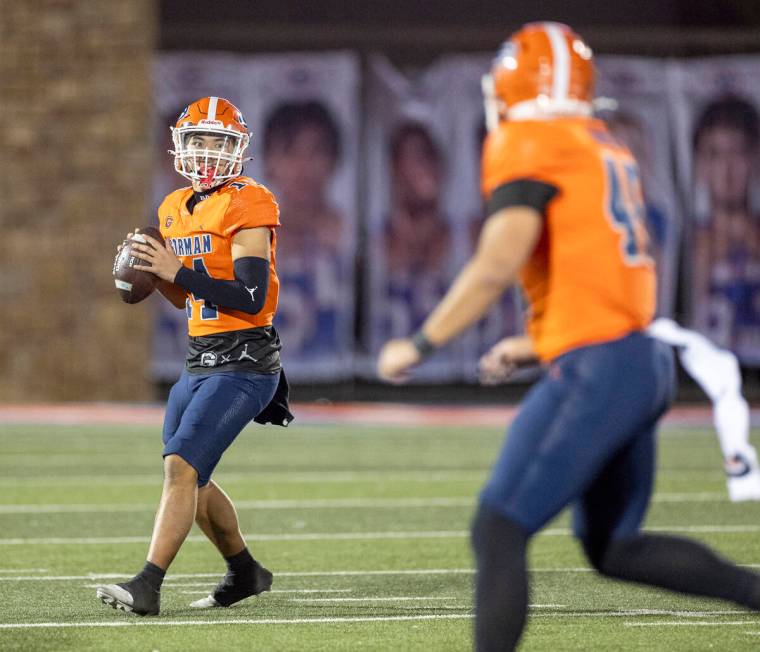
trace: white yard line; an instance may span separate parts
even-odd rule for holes
[[[289,500],[262,500],[238,501],[234,504],[238,510],[253,509],[267,510],[272,509],[280,510],[287,509],[326,509],[409,508],[454,507],[462,506],[475,507],[477,500],[473,497],[448,497],[434,498],[368,498]],[[157,504],[115,504],[10,504],[0,505],[0,514],[59,513],[140,512],[145,511],[155,512]]]
[[[289,601],[297,603],[353,603],[378,602],[415,601],[457,600],[457,596],[389,596],[373,597],[369,596],[367,597],[353,597],[321,598],[293,598]]]
[[[413,621],[467,619],[473,618],[472,614],[466,613],[457,614],[390,616],[346,617],[324,618],[274,619],[235,619],[213,620],[149,620],[145,619],[135,620],[80,622],[0,623],[0,629],[64,628],[97,627],[111,628],[116,627],[175,626],[193,626],[236,625],[269,625],[318,624],[374,622]]]
[[[646,622],[625,622],[624,625],[628,627],[659,627],[698,626],[714,626],[718,627],[723,626],[746,626],[748,625],[757,626],[756,616],[753,620],[729,621],[710,621],[690,620],[668,621]],[[752,616],[752,614],[745,612],[724,612],[727,613],[746,613],[747,616]]]
[[[421,575],[472,574],[475,570],[467,568],[453,568],[451,569],[421,569],[347,570],[325,571],[306,571],[302,572],[294,571],[277,572],[275,576],[279,578],[292,577],[296,578],[305,577],[344,577],[369,576]],[[134,573],[92,573],[85,575],[34,576],[0,577],[0,581],[40,581],[117,580],[131,577]],[[220,578],[220,573],[197,573],[175,574],[166,577],[167,586],[177,586],[170,583],[178,579],[203,578]]]
[[[321,471],[280,471],[252,470],[248,473],[220,474],[214,477],[220,484],[245,482],[264,483],[262,482],[321,484],[380,481],[384,482],[393,480],[411,482],[452,481],[476,480],[481,479],[487,474],[488,468],[478,469],[458,469],[404,470],[384,471],[375,469],[348,471],[325,470]],[[89,487],[95,485],[115,486],[130,485],[144,485],[160,487],[162,482],[160,471],[158,473],[129,475],[48,475],[32,477],[28,475],[6,476],[0,479],[0,486],[51,486],[55,487],[80,485]]]
[[[455,531],[405,531],[320,533],[244,534],[245,539],[252,541],[326,541],[349,540],[428,539],[451,538],[460,538],[469,536],[469,531],[457,530]],[[130,536],[128,537],[57,537],[35,538],[18,538],[0,539],[0,546],[5,545],[108,545],[140,543],[149,543],[149,536]],[[208,541],[204,535],[189,535],[185,542],[195,543]]]
[[[436,614],[392,616],[339,617],[284,619],[233,619],[211,620],[160,620],[135,619],[112,621],[76,622],[7,623],[0,624],[0,629],[69,628],[101,627],[106,628],[164,626],[258,625],[328,624],[337,623],[368,622],[387,622],[441,620],[469,620],[474,616],[470,613],[458,613],[456,614]],[[625,626],[634,627],[683,626],[757,626],[756,619],[729,621],[704,621],[696,619],[707,616],[742,614],[752,615],[743,611],[711,611],[689,612],[662,610],[643,610],[636,610],[539,613],[533,614],[532,617],[547,618],[587,618],[674,615],[688,616],[688,620],[650,622],[625,622]],[[551,608],[553,605],[543,605]]]
[[[353,589],[293,589],[289,590],[283,589],[271,589],[265,593],[280,594],[320,594],[343,593],[351,593]],[[194,590],[182,590],[178,592],[181,594],[196,595],[209,595],[208,583],[203,585],[207,587],[204,591]],[[181,586],[198,586],[201,584],[195,583],[188,584],[163,584],[164,587],[173,588]],[[96,588],[102,585],[94,584],[92,585],[83,585],[88,588]]]
[[[463,497],[393,498],[352,498],[293,500],[260,500],[236,501],[237,510],[334,509],[409,508],[452,507],[475,507],[477,501],[473,496]],[[70,504],[0,504],[0,514],[61,513],[100,513],[123,512],[155,512],[156,504],[152,503],[134,504],[128,503],[94,504],[96,503]],[[652,502],[657,503],[723,502],[729,502],[727,494],[719,492],[665,493],[654,495]]]
[[[331,577],[411,576],[442,575],[472,575],[475,571],[471,568],[458,568],[442,569],[399,569],[365,570],[299,571],[276,572],[276,578]],[[87,581],[91,582],[82,586],[88,588],[95,588],[111,580],[128,579],[134,573],[94,573],[82,575],[34,576],[10,576],[0,577],[0,582],[13,582],[32,581],[36,582],[59,581]],[[221,576],[220,572],[214,573],[195,573],[173,574],[166,577],[164,586],[172,587],[208,586]],[[529,573],[594,573],[593,569],[585,567],[555,567],[551,568],[530,568]],[[180,582],[176,580],[209,578],[209,582]],[[746,564],[742,567],[757,568],[760,564]],[[325,589],[308,589],[316,593],[329,591]]]
[[[245,538],[251,541],[297,541],[405,540],[424,539],[466,538],[470,536],[469,530],[446,530],[442,531],[407,531],[314,533],[244,534]],[[7,545],[99,545],[142,544],[149,543],[150,539],[146,536],[127,536],[125,537],[74,537],[12,538],[0,539],[0,546]],[[760,525],[743,525],[652,526],[644,529],[651,532],[725,533],[745,534],[760,532]],[[572,535],[572,531],[567,528],[555,528],[541,531],[538,536],[565,536]],[[192,535],[187,537],[186,542],[193,543],[208,541],[203,535]]]

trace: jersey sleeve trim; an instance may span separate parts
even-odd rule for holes
[[[546,207],[549,203],[559,192],[559,188],[551,184],[526,178],[507,182],[497,187],[493,192],[487,206],[487,214],[491,215],[506,208],[521,206],[526,206],[534,209],[545,216]]]
[[[280,225],[278,204],[271,192],[261,186],[247,186],[233,197],[226,218],[224,233],[225,237],[231,237],[242,229],[262,227],[276,228]]]

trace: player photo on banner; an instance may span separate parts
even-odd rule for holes
[[[629,57],[598,57],[596,95],[605,100],[598,104],[597,116],[605,121],[614,137],[629,147],[638,162],[646,210],[646,219],[651,253],[656,262],[658,275],[657,314],[661,316],[672,316],[676,291],[681,223],[673,172],[672,142],[667,92],[668,76],[667,66],[658,60]]]
[[[481,158],[483,146],[487,134],[481,80],[482,76],[489,70],[492,60],[491,55],[457,55],[442,59],[439,65],[446,70],[451,80],[453,95],[451,109],[457,118],[451,141],[453,156],[452,166],[457,192],[450,197],[451,215],[464,216],[461,225],[465,246],[465,256],[469,257],[474,253],[482,227],[486,218],[486,208],[481,189]],[[478,359],[500,339],[524,332],[523,304],[517,284],[507,291],[485,317],[464,336],[465,357],[463,367],[464,379],[474,383],[478,376]]]
[[[150,224],[156,225],[157,210],[166,195],[179,188],[188,186],[189,182],[174,170],[174,158],[167,152],[174,149],[169,128],[174,125],[185,107],[199,98],[212,95],[229,99],[245,113],[242,103],[240,70],[243,58],[230,54],[192,52],[188,53],[165,53],[157,57],[153,66],[153,82],[156,114],[152,116],[154,152],[152,183],[147,200],[150,208]],[[188,333],[186,312],[176,308],[157,293],[149,298],[154,312],[151,365],[151,379],[158,384],[174,383],[184,368]],[[146,221],[137,219],[138,223],[125,225],[131,229]],[[247,165],[243,173],[249,173]]]
[[[760,366],[760,88],[760,57],[721,57],[680,62],[672,71],[671,98],[677,133],[679,176],[687,204],[687,271],[685,281],[688,293],[691,325],[719,345],[733,351],[745,365]]]
[[[357,60],[352,54],[329,53],[317,55],[276,55],[256,57],[243,67],[245,116],[253,133],[251,150],[253,159],[249,164],[253,176],[273,191],[280,207],[282,227],[278,231],[277,265],[281,286],[280,302],[275,322],[283,343],[282,360],[290,379],[297,381],[328,380],[353,377],[356,238],[358,214],[357,203],[357,149],[360,117],[358,103],[359,81]]]
[[[408,336],[416,331],[444,294],[467,255],[465,207],[456,203],[460,190],[456,172],[456,132],[460,124],[456,111],[457,98],[452,69],[438,63],[413,78],[405,76],[386,59],[378,56],[371,59],[368,65],[365,166],[368,183],[366,187],[368,207],[367,245],[364,266],[367,292],[363,307],[364,334],[371,360],[375,358],[382,344],[390,338]],[[426,361],[415,371],[414,378],[419,381],[446,381],[462,379],[465,347],[461,339]],[[372,363],[364,371],[370,376],[373,372]]]

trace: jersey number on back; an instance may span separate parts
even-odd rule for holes
[[[629,161],[625,161],[612,157],[605,157],[604,161],[606,170],[608,188],[606,212],[611,219],[613,227],[622,234],[621,253],[626,264],[632,266],[650,262],[651,258],[648,253],[648,237],[645,224],[646,214],[636,163]]]
[[[201,321],[214,320],[218,319],[218,308],[213,304],[204,300],[198,300],[193,296],[192,300],[186,298],[186,312],[188,320],[192,320],[193,316],[193,303],[201,303]],[[194,271],[210,276],[204,262],[203,258],[193,258],[193,267]]]

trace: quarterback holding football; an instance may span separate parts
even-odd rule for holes
[[[280,225],[278,203],[267,188],[242,174],[244,154],[251,138],[241,112],[230,102],[220,97],[204,97],[186,107],[172,128],[174,168],[192,184],[169,194],[157,210],[161,242],[147,231],[126,236],[133,271],[157,276],[156,287],[169,302],[188,313],[189,343],[185,370],[169,394],[163,429],[164,486],[144,569],[128,582],[98,587],[97,595],[105,604],[140,615],[159,614],[161,581],[195,521],[227,562],[228,572],[209,596],[190,605],[197,608],[225,607],[270,589],[273,575],[252,557],[240,532],[235,508],[227,495],[210,477],[224,452],[250,420],[286,426],[292,419],[287,402],[287,384],[280,365],[280,340],[272,324],[278,301],[279,285],[276,267],[276,229]]]

